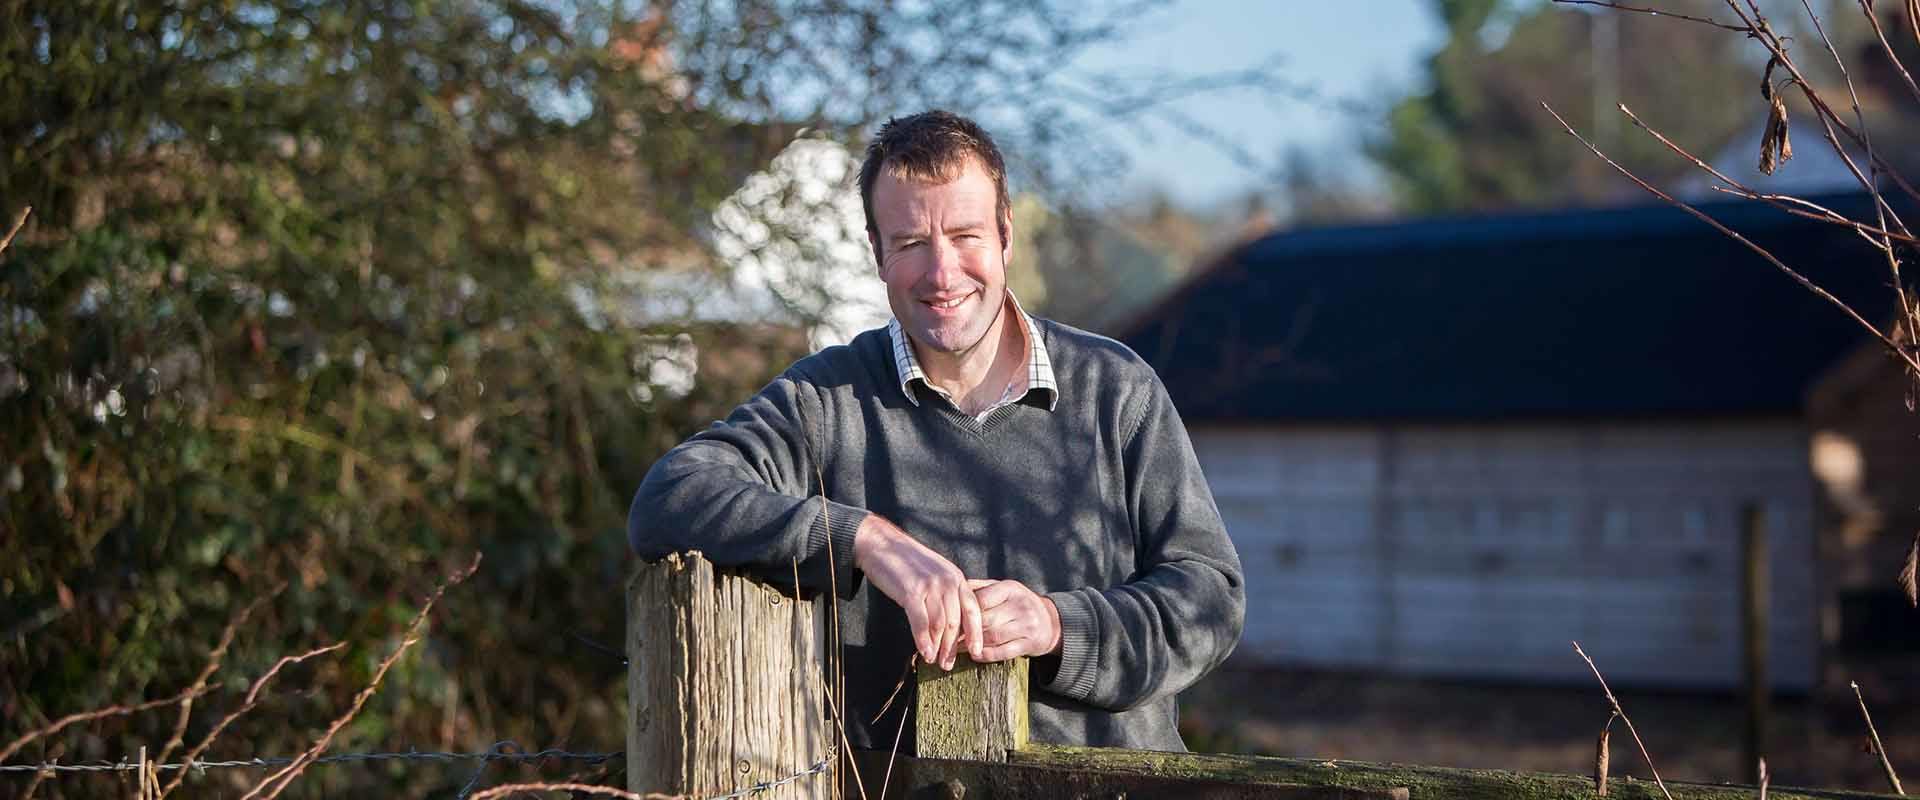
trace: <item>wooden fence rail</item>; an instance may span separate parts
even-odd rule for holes
[[[629,586],[629,788],[636,792],[668,792],[700,797],[737,791],[805,770],[820,759],[838,738],[825,703],[826,611],[823,598],[800,603],[757,581],[720,571],[694,553],[641,565]],[[1179,798],[1400,799],[1589,800],[1596,795],[1591,777],[1258,756],[1174,753],[1064,746],[1027,742],[1028,667],[1024,661],[976,665],[963,660],[952,673],[921,667],[915,694],[917,753],[894,756],[887,798]],[[891,756],[882,750],[843,753],[835,772],[859,769],[869,796],[877,796]],[[1675,800],[1728,800],[1758,796],[1752,787],[1667,782]],[[836,775],[812,775],[754,795],[766,798],[831,797]],[[1892,797],[1873,793],[1772,787],[1767,796],[1779,800],[1859,800]],[[1653,784],[1617,777],[1609,783],[1608,798],[1639,800],[1662,797]]]

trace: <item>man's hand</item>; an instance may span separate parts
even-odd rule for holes
[[[861,524],[855,536],[855,564],[875,586],[906,612],[918,652],[924,661],[951,670],[957,646],[963,640],[969,644],[969,654],[977,661],[982,659],[982,609],[962,572],[947,559],[916,541],[904,531],[876,514],[870,514]]]
[[[1019,656],[1038,656],[1050,654],[1058,650],[1062,633],[1058,610],[1051,599],[1036,593],[1022,583],[1012,580],[975,580],[967,581],[982,610],[981,635],[985,640],[971,654],[974,660],[980,662],[1004,661]]]

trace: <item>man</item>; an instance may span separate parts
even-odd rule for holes
[[[859,177],[869,236],[895,319],[890,324],[800,360],[728,417],[665,455],[647,474],[630,511],[629,543],[644,559],[696,548],[718,564],[751,566],[777,578],[798,562],[804,586],[839,589],[848,696],[848,735],[857,747],[889,747],[901,718],[872,722],[913,654],[948,669],[962,651],[978,662],[1035,656],[1029,730],[1036,741],[1182,751],[1174,695],[1225,659],[1240,635],[1244,603],[1241,570],[1179,418],[1153,370],[1121,343],[1024,314],[1005,286],[1012,228],[1002,155],[984,130],[958,115],[934,111],[888,122],[869,148]]]

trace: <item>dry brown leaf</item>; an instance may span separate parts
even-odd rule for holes
[[[1779,166],[1793,157],[1789,133],[1788,114],[1783,94],[1778,92],[1772,80],[1772,74],[1782,61],[1776,56],[1769,60],[1765,69],[1761,86],[1762,97],[1769,102],[1769,113],[1761,144],[1759,168],[1765,175],[1772,175]]]
[[[1594,773],[1595,791],[1598,796],[1605,797],[1608,793],[1608,777],[1610,756],[1609,749],[1610,725],[1612,720],[1610,716],[1607,726],[1603,728],[1597,740]]]

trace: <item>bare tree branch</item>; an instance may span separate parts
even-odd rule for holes
[[[1649,8],[1635,7],[1602,0],[1553,0],[1556,4],[1597,6],[1621,11],[1645,14],[1650,16],[1671,18],[1703,24],[1735,32],[1749,33],[1752,29],[1723,23],[1710,18],[1696,17]]]
[[[1869,0],[1858,0],[1859,4],[1886,56],[1891,65],[1901,77],[1916,100],[1920,102],[1920,84],[1916,84],[1915,80],[1895,53]]]
[[[519,792],[548,791],[562,791],[575,792],[619,798],[623,800],[689,800],[688,796],[654,793],[640,794],[612,787],[577,783],[521,783],[494,786],[473,795],[471,800],[490,800],[511,795]]]
[[[1782,262],[1770,252],[1691,205],[1677,199],[1648,183],[1607,156],[1594,145],[1575,131],[1550,105],[1542,101],[1541,106],[1558,121],[1567,132],[1606,163],[1649,193],[1699,219],[1758,254],[1811,292],[1833,304],[1887,346],[1894,355],[1915,370],[1920,370],[1920,352],[1911,353],[1860,315],[1848,305],[1792,268]]]
[[[291,763],[264,779],[246,794],[241,800],[250,800],[265,793],[264,800],[273,800],[323,752],[337,733],[356,716],[379,687],[385,675],[411,645],[418,641],[417,634],[433,607],[449,588],[462,582],[476,572],[482,557],[477,552],[467,567],[449,577],[438,586],[406,628],[402,640],[379,665],[367,687],[356,696],[349,710],[334,721],[315,744]]]
[[[257,704],[261,690],[287,665],[302,662],[310,658],[337,650],[345,646],[345,642],[338,642],[295,656],[283,656],[270,668],[253,682],[241,706],[222,718],[204,738],[183,756],[183,762],[190,765],[209,748],[221,733],[241,716],[252,710]],[[189,773],[181,769],[158,795],[162,800],[181,784]]]
[[[60,731],[74,724],[112,717],[138,713],[183,702],[217,688],[218,684],[207,686],[191,687],[167,698],[127,705],[118,705],[69,715],[41,728],[29,732],[0,750],[0,762],[5,762],[27,744]]]
[[[3,254],[10,245],[15,237],[24,225],[28,216],[32,210],[32,206],[25,206],[21,210],[7,232],[4,238],[0,238],[0,254]]]
[[[1672,800],[1672,796],[1665,785],[1652,761],[1651,757],[1631,721],[1624,711],[1621,705],[1606,683],[1594,662],[1584,651],[1576,640],[1572,646],[1587,663],[1600,684],[1614,714],[1620,718],[1626,725],[1654,777],[1656,783],[1667,800]]]
[[[1851,228],[1860,233],[1880,236],[1912,244],[1920,244],[1920,239],[1908,234],[1889,231],[1859,222],[1812,202],[1786,195],[1762,193],[1729,176],[1680,146],[1662,133],[1646,123],[1622,103],[1619,108],[1634,124],[1679,156],[1726,185],[1715,189],[1748,199],[1760,201],[1794,215]],[[1878,249],[1886,249],[1887,245],[1868,236],[1868,241]],[[1795,208],[1795,205],[1806,206],[1814,211]]]
[[[1802,5],[1844,80],[1856,123],[1860,129],[1870,168],[1873,172],[1870,191],[1874,193],[1876,217],[1880,228],[1886,228],[1889,208],[1879,193],[1879,172],[1871,139],[1871,133],[1865,121],[1858,94],[1844,61],[1837,51],[1809,0],[1802,0]],[[1908,300],[1900,274],[1900,260],[1894,252],[1889,236],[1883,236],[1880,248],[1885,256],[1902,319],[1907,320],[1910,327],[1916,318]],[[1899,61],[1888,46],[1887,53],[1898,67]],[[1874,16],[1869,4],[1865,11],[1870,18]]]
[[[1854,691],[1864,720],[1867,726],[1873,748],[1879,758],[1885,777],[1896,794],[1904,796],[1905,794],[1898,776],[1887,757],[1884,747],[1865,704],[1863,695],[1856,681],[1850,681],[1850,686]]]
[[[263,603],[279,595],[286,585],[282,583],[269,594],[250,603],[234,616],[223,630],[218,642],[209,655],[206,664],[191,685],[194,690],[204,688],[209,678],[219,669],[221,662],[232,643],[237,630]],[[164,763],[182,743],[193,707],[192,697],[181,702],[179,713],[173,733],[153,761]]]

